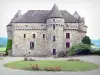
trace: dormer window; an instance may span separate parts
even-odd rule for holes
[[[55,19],[53,19],[53,22],[55,22]]]

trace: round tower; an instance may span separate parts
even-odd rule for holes
[[[81,38],[83,39],[86,35],[87,31],[87,26],[85,24],[84,18],[83,17],[79,19],[79,26],[78,30],[81,34]]]
[[[47,18],[46,22],[47,26],[47,51],[48,49],[51,53],[51,55],[55,55],[59,52],[63,50],[63,45],[64,47],[63,42],[63,29],[65,22],[61,13],[56,5],[54,5],[51,11],[50,12],[50,13]]]
[[[10,22],[7,26],[7,33],[8,39],[12,40],[12,26]]]

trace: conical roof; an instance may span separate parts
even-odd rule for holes
[[[15,22],[22,16],[21,11],[22,10],[18,10],[18,11],[15,15],[11,21],[11,22]]]
[[[74,11],[76,12],[72,15],[77,19],[80,19],[81,18],[77,11]]]
[[[85,17],[83,17],[79,19],[79,22],[81,22],[85,23],[84,18]]]
[[[55,3],[51,11],[50,12],[50,13],[47,18],[63,18],[62,14],[61,13],[56,4]]]

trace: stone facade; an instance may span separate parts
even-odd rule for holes
[[[83,18],[80,18],[78,14],[77,15],[75,11],[75,16],[69,15],[73,17],[74,17],[75,21],[73,22],[74,21],[70,22],[72,21],[67,22],[65,21],[69,21],[64,19],[62,15],[63,13],[61,14],[56,5],[54,5],[51,11],[48,15],[48,16],[45,20],[45,22],[28,22],[30,21],[24,22],[23,18],[24,16],[24,19],[27,14],[22,15],[22,17],[21,18],[16,17],[17,14],[19,15],[21,13],[17,13],[15,16],[12,20],[10,24],[8,25],[7,26],[8,39],[12,39],[12,55],[15,56],[49,56],[55,54],[56,54],[61,51],[66,51],[64,52],[68,51],[69,48],[73,45],[80,43],[83,38],[86,34],[87,30],[87,26],[85,26],[85,24],[83,20],[80,20]],[[66,38],[66,33],[70,34],[69,35],[69,38]],[[70,43],[69,44],[69,47],[66,47],[66,42]],[[29,48],[31,47],[31,42],[35,43],[33,45],[32,44],[33,48]],[[34,12],[37,13],[41,13],[39,12]],[[41,12],[44,14],[43,12],[45,11]],[[31,13],[30,13],[30,14],[34,15]],[[17,21],[16,18],[18,18]],[[35,19],[34,21],[36,21]],[[34,34],[34,38],[33,36]],[[55,13],[56,12],[58,13]],[[38,15],[37,16],[38,18]]]

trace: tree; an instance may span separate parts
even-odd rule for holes
[[[83,43],[86,44],[91,45],[92,43],[91,44],[91,39],[87,36],[85,36],[82,40]]]
[[[12,40],[9,40],[8,38],[7,45],[6,51],[9,51],[7,50],[12,49]]]

